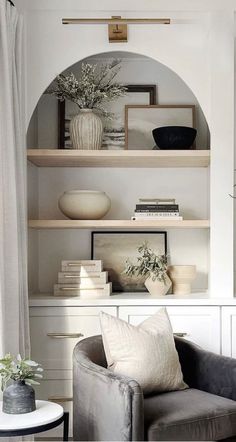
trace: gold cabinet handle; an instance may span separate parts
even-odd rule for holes
[[[177,332],[173,334],[178,337],[183,337],[188,336],[188,333],[184,332]]]
[[[47,336],[54,339],[58,339],[73,338],[79,338],[85,336],[81,333],[47,333]]]
[[[59,397],[55,396],[52,396],[48,398],[48,402],[49,401],[57,403],[58,403],[72,402],[73,401],[73,397],[66,397],[60,396],[62,397],[58,396]]]

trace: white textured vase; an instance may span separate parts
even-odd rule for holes
[[[72,143],[73,149],[96,150],[101,149],[103,130],[103,126],[102,121],[100,117],[94,113],[92,109],[81,109],[79,113],[73,117],[70,123],[70,135]]]
[[[162,296],[163,296],[167,294],[171,286],[171,281],[167,274],[165,278],[165,282],[158,281],[157,279],[155,280],[153,280],[152,276],[149,276],[144,283],[151,296],[157,296],[155,297]]]
[[[187,295],[191,294],[191,284],[196,277],[196,266],[194,265],[172,265],[168,267],[168,273],[172,281],[173,287],[173,294],[180,296]]]
[[[111,206],[111,202],[109,197],[107,196],[105,192],[100,191],[84,190],[70,190],[72,191],[67,191],[59,198],[58,205],[60,209],[64,215],[71,219],[84,220],[91,220],[100,219],[106,215]]]

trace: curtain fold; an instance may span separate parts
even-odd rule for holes
[[[0,356],[8,352],[15,354],[19,353],[28,356],[30,351],[29,332],[27,275],[27,223],[26,180],[26,157],[24,111],[23,43],[23,19],[18,13],[15,7],[5,0],[0,0]]]

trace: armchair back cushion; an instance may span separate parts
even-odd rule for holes
[[[162,392],[185,389],[187,386],[184,382],[177,352],[175,346],[172,328],[166,309],[162,308],[155,314],[144,321],[137,327],[127,323],[127,322],[102,312],[100,315],[101,326],[104,346],[109,369],[115,373],[127,376],[137,381],[142,388],[144,393]]]

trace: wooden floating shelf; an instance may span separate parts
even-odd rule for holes
[[[28,149],[27,154],[28,160],[35,165],[41,167],[141,167],[145,168],[168,167],[208,167],[210,163],[210,150],[129,150],[80,150],[50,149]]]
[[[143,228],[147,229],[162,228],[180,228],[203,229],[210,228],[210,224],[209,220],[184,220],[180,221],[176,220],[161,221],[157,220],[145,221],[121,220],[48,220],[29,220],[28,224],[29,228],[36,229],[91,229],[95,228],[104,229],[114,228],[123,229],[138,229]]]

